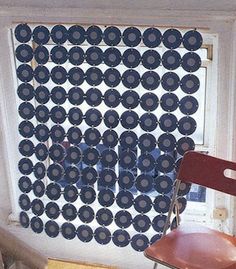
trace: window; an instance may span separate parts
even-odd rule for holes
[[[200,64],[208,61],[206,48],[199,49],[197,53],[193,52],[201,46],[202,36],[196,31],[186,31],[182,33],[175,29],[162,29],[162,34],[157,28],[115,27],[105,27],[91,26],[86,28],[86,33],[82,26],[38,26],[18,25],[15,30],[16,40],[15,46],[18,83],[18,95],[21,100],[19,111],[21,119],[18,132],[25,138],[20,142],[19,149],[23,157],[18,164],[22,175],[19,183],[22,193],[20,199],[20,207],[25,211],[31,210],[35,216],[30,220],[31,228],[38,233],[44,229],[40,215],[50,218],[45,225],[45,232],[53,238],[59,233],[59,227],[55,219],[70,221],[68,225],[70,234],[63,233],[66,238],[75,236],[75,223],[81,230],[79,234],[83,242],[90,239],[92,231],[86,229],[88,238],[83,237],[85,227],[79,223],[95,223],[103,226],[95,230],[95,238],[100,244],[109,243],[110,232],[105,226],[111,225],[113,219],[119,228],[115,235],[115,244],[128,244],[130,235],[122,229],[127,228],[130,234],[135,233],[132,238],[132,247],[140,252],[149,243],[148,239],[143,235],[151,226],[160,237],[170,201],[172,187],[176,174],[176,170],[185,151],[198,147],[204,146],[205,102],[207,74],[207,66]],[[194,185],[187,199],[191,200],[204,201],[205,197],[203,188],[200,198],[200,190]],[[29,216],[23,211],[20,218],[24,226],[29,226]],[[186,198],[182,197],[179,201],[182,212],[186,205]],[[190,187],[183,183],[182,195],[186,195]],[[120,232],[125,242],[118,241]],[[142,240],[141,246],[137,245],[138,240]],[[123,218],[127,223],[120,223]]]

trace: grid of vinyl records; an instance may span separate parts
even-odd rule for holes
[[[199,106],[195,93],[199,90],[200,84],[197,71],[201,66],[201,60],[196,51],[202,46],[202,36],[197,30],[191,30],[183,32],[176,29],[165,29],[132,27],[64,25],[36,25],[18,24],[14,30],[15,53],[19,103],[18,111],[20,120],[19,127],[20,138],[19,151],[22,156],[18,165],[21,176],[18,183],[20,191],[19,200],[21,225],[26,228],[30,227],[36,233],[44,232],[51,237],[62,236],[67,239],[88,242],[95,239],[100,245],[112,242],[121,248],[130,244],[135,250],[142,251],[161,236],[169,207],[173,186],[178,168],[184,153],[195,148],[194,136],[197,126],[195,115]],[[190,189],[190,185],[182,183],[178,201],[182,213],[186,206],[186,195]],[[170,226],[175,227],[175,218]]]

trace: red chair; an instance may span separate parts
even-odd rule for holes
[[[176,229],[165,235],[145,250],[145,256],[155,262],[154,268],[156,268],[158,263],[174,269],[236,269],[236,237],[228,235],[224,233],[195,224],[181,224]],[[236,196],[236,180],[224,176],[227,169],[236,171],[236,163],[223,160],[193,151],[189,151],[184,156],[178,174],[171,205],[169,211],[166,225],[163,233],[164,235],[169,226],[171,214],[176,203],[176,199],[178,195],[178,191],[181,181],[186,182],[194,183]]]

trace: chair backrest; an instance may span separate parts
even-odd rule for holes
[[[224,160],[217,158],[201,153],[194,151],[190,151],[185,154],[183,158],[178,172],[177,179],[186,182],[194,183],[236,196],[236,180],[225,176],[225,172],[227,169],[236,171],[236,163]]]

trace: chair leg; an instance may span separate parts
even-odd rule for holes
[[[157,269],[158,263],[155,262],[153,268],[153,269]]]

